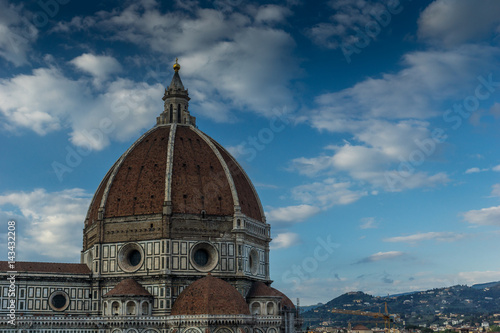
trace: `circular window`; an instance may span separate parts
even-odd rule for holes
[[[121,248],[118,254],[118,263],[121,269],[127,272],[134,272],[138,270],[142,265],[144,261],[144,252],[142,248],[139,244],[135,243],[128,243]]]
[[[249,263],[249,267],[251,274],[255,275],[258,273],[259,263],[259,256],[256,250],[254,249],[252,249],[249,253],[249,259],[248,257]]]
[[[209,253],[203,248],[199,248],[194,254],[194,260],[197,265],[202,266],[206,266],[209,260]]]
[[[136,266],[140,264],[142,258],[141,254],[137,249],[136,251],[135,249],[131,251],[127,257],[128,261],[131,266]]]
[[[190,260],[193,267],[199,271],[206,272],[213,270],[216,266],[218,262],[218,253],[216,248],[212,244],[204,242],[200,242],[193,246],[191,250]]]
[[[48,302],[50,307],[55,311],[63,311],[67,309],[70,303],[70,300],[68,294],[63,291],[54,291],[50,296]]]

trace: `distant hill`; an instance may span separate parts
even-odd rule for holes
[[[493,282],[471,286],[459,285],[446,288],[441,288],[424,291],[400,294],[384,297],[374,296],[360,292],[350,292],[333,299],[325,304],[306,311],[301,315],[304,319],[304,327],[311,326],[316,326],[323,322],[327,322],[332,326],[346,326],[348,321],[352,323],[363,323],[367,326],[372,327],[376,325],[371,317],[331,313],[332,308],[352,310],[360,310],[374,312],[384,312],[385,302],[387,302],[390,314],[399,314],[404,323],[416,325],[424,323],[429,324],[450,315],[461,320],[473,319],[477,322],[479,316],[486,316],[500,313],[500,282]]]
[[[320,307],[324,305],[323,303],[319,303],[315,305],[306,306],[302,306],[300,307],[300,311],[301,313],[316,309],[316,308]]]
[[[476,284],[471,286],[472,288],[477,289],[481,289],[493,287],[496,287],[500,285],[500,281],[496,281],[498,282],[492,282],[480,284]]]

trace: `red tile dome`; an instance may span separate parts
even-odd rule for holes
[[[209,275],[196,281],[190,285],[182,292],[174,303],[172,308],[171,315],[240,315],[238,314],[250,315],[249,307],[242,296],[233,286],[226,282],[209,274]]]
[[[158,125],[143,135],[122,155],[105,176],[93,198],[84,224],[87,228],[100,219],[155,214],[161,214],[166,204],[170,205],[172,214],[201,214],[221,216],[232,216],[237,210],[255,220],[264,222],[265,220],[260,200],[250,180],[242,168],[230,154],[218,143],[192,125],[168,124]]]
[[[289,310],[295,310],[295,307],[292,301],[284,294],[278,290],[269,286],[264,283],[259,281],[254,283],[253,284],[246,298],[259,297],[264,297],[268,296],[275,297],[281,297],[281,302],[284,307]]]

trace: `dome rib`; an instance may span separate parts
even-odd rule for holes
[[[265,216],[260,199],[253,185],[245,171],[232,155],[223,148],[218,142],[211,138],[210,138],[215,146],[217,147],[226,165],[230,171],[231,179],[233,179],[239,200],[241,211],[244,214],[261,222],[265,222]],[[243,189],[250,188],[252,192],[251,195]],[[234,167],[228,167],[230,162]]]
[[[170,203],[172,202],[172,177],[174,153],[175,140],[175,136],[177,128],[177,124],[173,123],[170,128],[169,138],[167,152],[166,172],[165,183],[165,202]]]

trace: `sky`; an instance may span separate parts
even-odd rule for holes
[[[0,247],[6,249],[8,220],[16,220],[17,261],[79,262],[84,218],[93,194],[109,168],[140,135],[152,127],[163,108],[162,94],[173,74],[172,64],[179,58],[181,78],[190,95],[190,113],[197,118],[198,127],[226,147],[244,167],[256,187],[272,229],[271,272],[273,286],[305,305],[325,302],[348,291],[363,291],[377,296],[462,284],[473,284],[500,280],[500,154],[500,2],[493,0],[421,0],[255,1],[231,0],[201,1],[96,1],[50,0],[17,2],[0,0]]]

